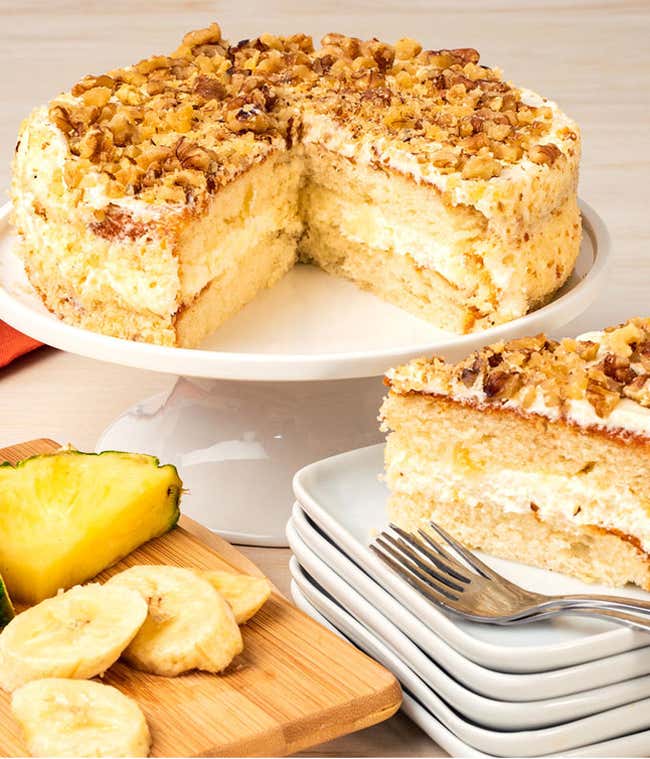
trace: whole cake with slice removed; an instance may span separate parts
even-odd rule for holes
[[[388,373],[389,392],[381,411],[384,428],[389,431],[386,449],[386,479],[390,489],[389,518],[409,531],[434,520],[468,546],[499,556],[571,574],[584,580],[618,586],[631,582],[650,591],[650,319],[634,318],[620,326],[558,342],[542,335],[493,344],[452,365],[439,358],[415,360]]]
[[[45,107],[37,108],[21,127],[14,163],[12,196],[19,248],[29,279],[49,310],[68,323],[118,337],[167,345],[193,346],[300,261],[313,263],[442,328],[463,334],[511,320],[546,302],[569,276],[579,251],[581,228],[576,192],[580,151],[579,129],[553,102],[504,80],[499,70],[481,65],[475,49],[425,50],[415,40],[403,39],[394,44],[328,34],[316,50],[308,35],[262,36],[232,44],[223,39],[218,24],[188,34],[172,55],[156,55],[132,66],[85,78]]]

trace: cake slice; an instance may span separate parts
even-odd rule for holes
[[[409,531],[435,521],[469,546],[502,557],[574,575],[583,580],[617,586],[633,583],[650,591],[650,319],[634,318],[620,326],[558,342],[542,335],[493,344],[452,365],[439,358],[415,360],[388,373],[390,391],[380,411],[384,428],[389,431],[386,449],[386,479],[390,489],[389,518]]]

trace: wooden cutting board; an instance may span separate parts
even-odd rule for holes
[[[380,722],[396,712],[402,699],[398,682],[387,670],[316,623],[275,591],[266,605],[242,630],[245,649],[223,676],[195,672],[176,678],[165,678],[136,671],[119,662],[107,672],[104,681],[136,699],[148,719],[153,739],[152,756],[283,756]],[[206,568],[222,568],[259,576],[261,572],[234,547],[188,518],[182,518],[179,526],[166,535],[147,543],[114,567],[100,575],[100,580],[131,565],[147,563]],[[0,690],[0,755],[21,757],[25,752],[19,729],[11,714],[9,695]],[[37,440],[0,450],[0,460],[14,463],[22,458],[58,448],[52,440]]]

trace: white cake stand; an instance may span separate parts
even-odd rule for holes
[[[117,339],[69,326],[52,316],[34,293],[15,254],[5,206],[0,213],[0,318],[19,330],[52,346],[99,360],[178,375],[172,392],[147,399],[124,412],[99,438],[96,450],[117,449],[145,451],[177,465],[188,491],[183,511],[234,542],[262,545],[285,545],[284,528],[292,507],[291,476],[305,464],[335,453],[381,441],[376,414],[384,390],[381,377],[387,368],[417,355],[439,353],[455,359],[488,342],[545,331],[551,333],[582,313],[593,302],[603,284],[610,242],[603,222],[589,206],[582,204],[584,239],[574,274],[550,304],[520,319],[477,334],[460,336],[438,330],[341,280],[335,279],[310,266],[298,266],[274,288],[264,293],[195,350],[168,348]]]

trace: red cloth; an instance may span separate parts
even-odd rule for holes
[[[0,368],[10,363],[15,359],[33,350],[41,345],[39,342],[15,330],[4,322],[0,321]]]

